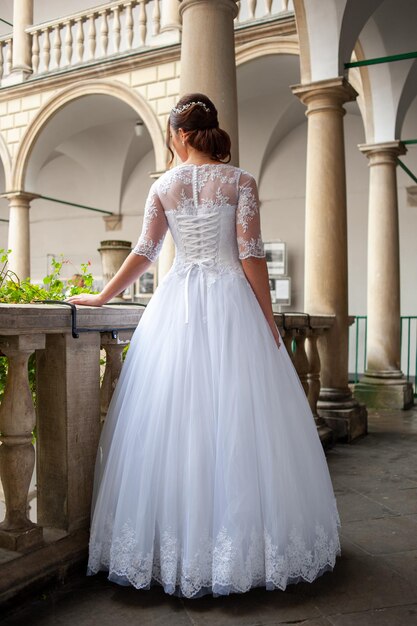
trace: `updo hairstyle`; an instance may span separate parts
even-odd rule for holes
[[[231,158],[231,141],[227,132],[219,128],[218,115],[217,110],[211,100],[202,93],[192,93],[182,97],[171,111],[167,127],[166,144],[171,156],[170,165],[175,157],[170,145],[170,126],[177,132],[181,128],[187,135],[187,142],[191,147],[208,155],[214,160],[228,163]]]

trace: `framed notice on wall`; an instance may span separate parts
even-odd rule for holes
[[[265,242],[264,245],[269,275],[273,276],[276,275],[285,276],[287,273],[287,251],[285,242],[276,241],[274,242]]]
[[[271,276],[270,274],[269,279],[271,295],[271,299],[273,304],[282,305],[291,305],[291,277]]]

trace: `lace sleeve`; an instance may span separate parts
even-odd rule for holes
[[[249,174],[245,172],[241,174],[239,182],[239,193],[238,204],[236,214],[236,223],[237,239],[239,251],[239,257],[241,260],[250,257],[256,257],[261,258],[265,257],[264,247],[261,235],[260,224],[259,201],[257,186],[253,177]]]
[[[165,214],[156,189],[157,183],[155,182],[151,188],[145,205],[143,225],[141,234],[137,243],[132,252],[138,255],[146,256],[150,261],[154,262],[157,258],[160,252],[168,226]]]

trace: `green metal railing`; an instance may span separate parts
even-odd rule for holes
[[[408,381],[412,382],[414,389],[414,395],[417,396],[417,316],[401,316],[400,333],[400,358],[401,368]],[[356,384],[366,369],[367,351],[366,353],[367,335],[367,316],[355,316],[355,324],[351,327],[350,346],[351,350],[353,342],[354,360],[354,371],[351,375],[351,382]]]
[[[351,68],[388,63],[417,58],[417,51],[411,51],[413,52],[404,53],[369,59],[367,59],[351,62],[344,63],[344,67],[347,69]]]

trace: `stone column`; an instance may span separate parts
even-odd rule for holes
[[[409,408],[413,403],[413,386],[404,378],[400,365],[400,272],[398,210],[396,169],[398,156],[406,152],[404,145],[397,141],[359,146],[360,150],[368,157],[370,172],[369,202],[368,251],[368,290],[367,367],[365,375],[355,389],[355,396],[372,408],[385,408],[400,409]]]
[[[340,77],[293,87],[293,91],[307,107],[308,129],[306,197],[305,262],[305,311],[311,315],[335,315],[335,321],[331,329],[319,339],[322,384],[318,406],[318,412],[336,432],[338,437],[351,440],[365,433],[367,417],[366,410],[354,399],[348,386],[348,288],[346,191],[343,117],[345,113],[343,104],[356,98],[356,92],[344,78]]]
[[[236,67],[234,41],[234,19],[237,14],[236,0],[182,0],[180,8],[183,23],[181,55],[181,72],[180,93],[200,92],[208,95],[214,102],[218,110],[220,125],[229,133],[232,143],[232,163],[238,165],[238,128],[237,105]]]
[[[2,196],[8,198],[9,202],[9,215],[8,248],[12,251],[9,258],[9,269],[13,271],[22,280],[30,276],[30,231],[29,212],[31,200],[37,197],[36,195],[23,192],[15,192]]]
[[[33,0],[14,0],[13,5],[13,45],[12,68],[11,73],[2,84],[13,84],[21,82],[27,79],[32,73],[32,63],[31,58],[32,54],[31,45],[31,36],[26,33],[26,28],[33,24]]]

